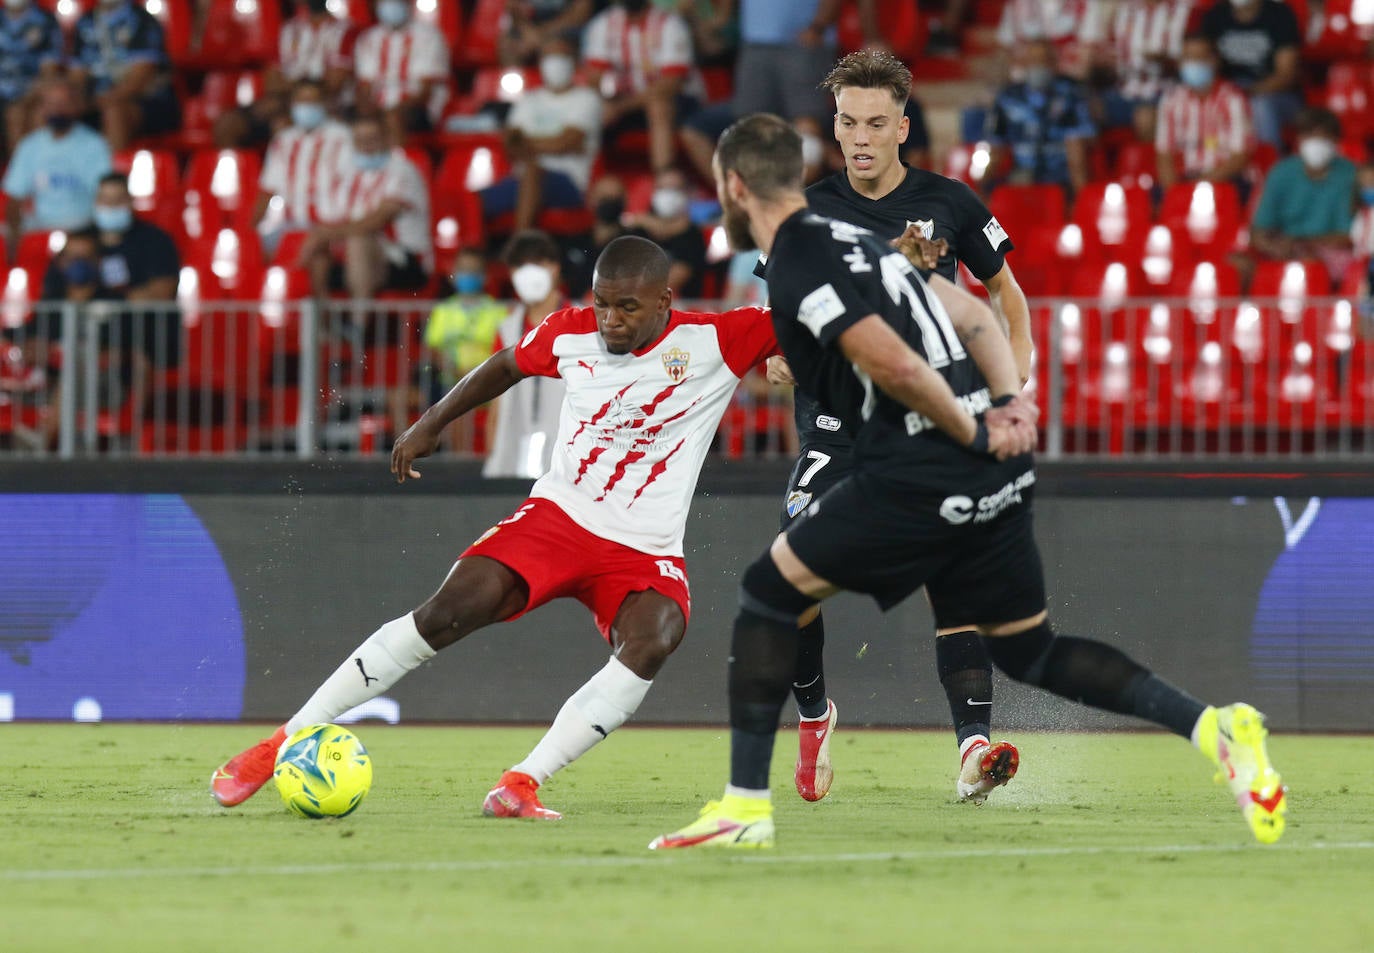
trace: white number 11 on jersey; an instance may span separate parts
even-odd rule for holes
[[[892,301],[899,304],[905,301],[922,334],[926,359],[933,368],[940,369],[954,361],[966,359],[967,354],[943,306],[932,292],[925,296],[928,306],[918,294],[909,277],[912,267],[907,259],[899,252],[883,256],[879,262],[881,280]]]

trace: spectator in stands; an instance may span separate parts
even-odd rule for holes
[[[271,251],[284,232],[308,230],[331,216],[329,204],[337,190],[337,185],[352,147],[352,133],[346,125],[330,118],[326,110],[325,93],[321,83],[306,78],[296,83],[290,109],[291,124],[277,133],[268,147],[259,183],[260,190],[253,219],[263,237],[264,248]]]
[[[559,427],[561,407],[565,390],[562,379],[533,376],[523,379],[497,399],[493,415],[488,417],[491,436],[488,442],[489,452],[482,475],[489,478],[509,477],[538,478],[548,470]],[[499,328],[493,351],[515,346],[532,329],[568,302],[560,286],[559,248],[543,231],[515,232],[503,252],[503,258],[511,272],[511,279],[518,303]]]
[[[1374,265],[1374,161],[1367,161],[1358,168],[1357,179],[1358,192],[1356,203],[1356,211],[1351,233],[1354,254],[1358,257],[1371,260]]]
[[[504,28],[498,42],[500,61],[507,66],[527,65],[555,38],[574,44],[597,6],[592,0],[506,0]]]
[[[437,304],[430,314],[424,330],[424,342],[430,356],[430,363],[419,368],[410,387],[393,389],[388,395],[393,434],[400,434],[412,423],[422,408],[436,402],[464,376],[492,354],[498,328],[509,312],[507,307],[486,293],[487,263],[481,250],[466,247],[458,253],[452,278],[453,295]],[[474,415],[465,415],[449,427],[446,436],[451,447],[470,450],[474,445]],[[421,401],[422,387],[429,389]]]
[[[623,180],[614,175],[603,175],[592,184],[587,195],[587,207],[593,212],[593,224],[590,232],[579,240],[572,242],[566,250],[566,266],[563,270],[571,297],[580,299],[589,292],[595,263],[601,252],[612,240],[627,233],[625,222],[626,190]]]
[[[516,163],[511,174],[482,192],[484,214],[489,218],[514,211],[516,230],[531,229],[541,208],[581,208],[601,142],[601,97],[592,89],[574,83],[576,64],[573,46],[560,37],[546,44],[540,61],[541,87],[524,93],[514,104],[507,117],[504,137],[508,156]]]
[[[1088,181],[1088,146],[1095,133],[1084,88],[1077,81],[1057,73],[1055,48],[1049,40],[1028,41],[1019,48],[1018,64],[1023,79],[999,90],[988,118],[988,138],[993,147],[988,179],[1002,173],[1010,153],[1011,168],[1004,179],[1013,183],[1055,183],[1074,193]]]
[[[945,0],[940,17],[933,22],[924,54],[931,57],[942,57],[957,56],[961,50],[961,37],[969,6],[969,0]]]
[[[378,24],[364,31],[358,39],[354,55],[357,105],[360,113],[381,112],[392,142],[403,142],[406,131],[426,131],[434,127],[441,115],[448,95],[449,54],[442,34],[414,17],[414,0],[376,0],[375,8]]]
[[[706,244],[701,229],[692,222],[689,211],[691,197],[689,184],[684,174],[676,169],[667,169],[656,174],[649,212],[630,217],[628,224],[631,232],[650,239],[662,247],[670,261],[668,284],[680,299],[701,298],[706,266]]]
[[[59,25],[53,14],[29,0],[5,0],[0,16],[0,107],[4,111],[5,139],[0,148],[0,163],[31,128],[33,115],[38,103],[41,79],[49,79],[59,75],[65,56],[65,42]]]
[[[1179,70],[1180,83],[1170,89],[1161,102],[1155,140],[1158,183],[1165,190],[1180,180],[1235,183],[1244,198],[1250,188],[1246,175],[1256,144],[1247,97],[1237,87],[1219,77],[1217,56],[1210,39],[1204,34],[1196,33],[1186,38]]]
[[[1284,132],[1303,105],[1299,56],[1302,32],[1292,8],[1280,0],[1219,0],[1202,15],[1201,30],[1212,40],[1220,59],[1222,76],[1244,90],[1250,97],[1256,132],[1259,140],[1284,152]]]
[[[297,266],[310,269],[314,296],[323,299],[331,290],[345,290],[354,299],[371,299],[380,291],[417,291],[427,286],[433,266],[428,185],[402,149],[391,147],[383,121],[375,115],[363,115],[353,121],[351,153],[342,168],[329,209],[330,221],[312,228],[302,246]]]
[[[650,167],[657,171],[673,165],[676,149],[676,129],[679,117],[690,114],[698,105],[704,92],[693,59],[690,30],[685,21],[675,13],[650,8],[648,0],[615,0],[614,4],[591,19],[584,34],[583,55],[590,85],[606,96],[602,117],[606,141],[611,144],[622,131],[648,127]]]
[[[1295,125],[1298,142],[1297,154],[1279,161],[1268,172],[1251,226],[1251,255],[1241,261],[1241,267],[1248,267],[1250,257],[1273,259],[1319,259],[1339,281],[1352,259],[1351,231],[1356,190],[1356,166],[1337,152],[1341,129],[1338,118],[1326,108],[1306,107],[1299,113]]]
[[[1088,66],[1087,51],[1094,42],[1101,39],[1100,31],[1094,32],[1095,19],[1089,15],[1094,5],[1093,0],[1005,0],[997,31],[997,41],[1007,55],[1013,81],[1023,79],[1024,63],[1019,61],[1017,54],[1028,43],[1043,41],[1053,45],[1061,71],[1080,79]]]
[[[1108,75],[1112,83],[1103,97],[1103,121],[1108,128],[1131,127],[1142,142],[1155,141],[1156,110],[1169,78],[1174,75],[1183,56],[1183,46],[1194,0],[1145,0],[1140,3],[1122,3],[1117,5],[1108,22],[1088,29],[1094,35],[1101,34],[1103,42],[1097,44],[1092,73]],[[1092,9],[1094,18],[1101,16],[1098,5]]]
[[[57,78],[44,82],[39,103],[45,125],[26,136],[19,143],[3,179],[3,189],[10,199],[6,209],[6,221],[11,250],[16,248],[21,231],[68,230],[83,228],[91,222],[93,205],[101,178],[111,170],[111,150],[99,133],[76,121],[79,110],[77,92],[67,79]]]
[[[681,131],[682,144],[698,176],[712,182],[711,161],[717,139],[736,118],[756,112],[770,112],[793,120],[806,115],[827,127],[833,118],[828,97],[819,90],[817,78],[826,75],[836,58],[836,32],[834,28],[841,6],[832,0],[740,0],[740,46],[736,61],[732,100],[704,108],[686,121]],[[884,46],[876,24],[875,0],[859,0],[858,9],[866,45]]]
[[[180,108],[172,83],[162,27],[154,16],[132,0],[101,0],[76,23],[71,73],[93,102],[93,111],[113,152],[125,149],[136,136],[171,132],[180,127]]]
[[[73,236],[64,252],[50,265],[43,286],[43,300],[83,302],[87,306],[83,314],[99,322],[98,341],[112,376],[100,389],[103,397],[120,395],[108,402],[111,407],[129,405],[139,415],[147,406],[153,367],[170,367],[179,362],[181,317],[175,306],[181,261],[174,241],[167,231],[135,217],[126,176],[111,172],[100,180],[94,211],[94,228]]]
[[[674,10],[686,20],[691,28],[695,53],[698,64],[733,65],[739,40],[739,24],[736,0],[658,0],[658,4]]]

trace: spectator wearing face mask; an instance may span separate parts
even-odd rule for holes
[[[1085,32],[1093,38],[1102,37],[1094,46],[1094,60],[1090,75],[1109,78],[1112,84],[1102,94],[1104,126],[1132,128],[1141,142],[1155,139],[1157,107],[1182,56],[1185,35],[1193,10],[1193,0],[1140,0],[1140,2],[1121,3],[1108,15],[1099,3],[1090,8]]]
[[[1179,71],[1180,83],[1172,88],[1161,101],[1155,137],[1158,180],[1161,187],[1166,189],[1180,180],[1234,183],[1244,191],[1249,191],[1245,174],[1256,146],[1248,99],[1241,90],[1218,76],[1217,59],[1210,38],[1198,32],[1185,39]]]
[[[78,99],[71,83],[64,79],[51,79],[44,84],[39,103],[45,125],[21,139],[2,181],[3,189],[10,199],[6,211],[10,248],[14,249],[22,232],[59,229],[69,231],[84,227],[91,222],[94,200],[101,177],[111,170],[111,151],[103,136],[86,126],[76,122]]]
[[[546,43],[540,61],[541,86],[518,98],[507,116],[504,138],[507,154],[516,163],[512,174],[482,192],[483,212],[488,219],[514,211],[516,231],[533,227],[541,208],[581,208],[600,144],[602,100],[594,90],[574,82],[576,66],[572,45],[560,38]]]
[[[291,124],[275,134],[268,148],[259,183],[259,191],[254,220],[263,236],[265,248],[274,248],[283,232],[306,230],[332,217],[331,202],[338,192],[338,182],[347,164],[352,145],[352,134],[347,126],[330,118],[326,111],[322,86],[311,80],[297,82],[292,95]]]
[[[344,290],[354,299],[370,299],[381,291],[416,291],[427,285],[433,268],[428,186],[402,150],[391,146],[380,118],[360,115],[352,124],[352,147],[340,173],[329,207],[329,219],[311,230],[301,248],[297,266],[310,270],[314,295],[321,299],[333,290]]]
[[[1281,152],[1285,149],[1284,130],[1302,107],[1300,64],[1301,28],[1291,7],[1280,0],[1219,0],[1203,14],[1201,29],[1212,41],[1219,55],[1221,75],[1244,90],[1250,98],[1257,137]]]
[[[1088,180],[1088,145],[1095,135],[1086,94],[1080,83],[1056,72],[1055,48],[1048,40],[1035,40],[1020,46],[1019,63],[1022,79],[998,91],[988,118],[988,138],[993,147],[989,178],[1011,161],[1007,181],[1019,184],[1057,183],[1076,193]]]
[[[691,195],[686,176],[675,168],[657,173],[648,212],[632,217],[628,223],[631,232],[652,240],[663,248],[670,261],[668,285],[681,300],[701,298],[706,267],[706,244],[701,229],[692,222],[689,213]]]
[[[489,418],[489,453],[483,468],[483,477],[537,479],[548,470],[557,437],[565,386],[561,378],[530,376],[505,392],[495,403],[494,413]],[[559,246],[544,232],[526,231],[513,234],[501,256],[510,269],[511,281],[518,303],[500,326],[492,353],[514,346],[554,311],[569,304],[560,287]]]
[[[157,19],[134,0],[101,0],[76,23],[70,76],[90,95],[104,135],[114,151],[125,149],[136,136],[172,132],[181,126],[180,108],[172,83],[163,30]]]
[[[354,52],[357,105],[360,113],[378,112],[384,116],[391,142],[403,142],[405,132],[431,130],[442,113],[448,94],[449,53],[440,32],[414,18],[414,0],[377,0],[375,8],[378,24],[361,33]]]
[[[1356,212],[1351,232],[1354,255],[1374,261],[1374,161],[1367,161],[1359,167],[1357,175],[1357,188]]]
[[[1266,176],[1251,226],[1251,251],[1254,256],[1271,259],[1317,259],[1323,261],[1334,276],[1343,276],[1353,256],[1351,236],[1356,190],[1356,166],[1337,152],[1341,126],[1336,116],[1327,109],[1307,107],[1298,115],[1295,125],[1298,142],[1297,153],[1276,163]]]
[[[4,112],[6,137],[0,148],[0,162],[30,129],[32,115],[37,106],[41,88],[40,80],[55,78],[60,73],[65,55],[65,44],[61,29],[54,15],[30,0],[5,0],[0,9],[0,106]]]

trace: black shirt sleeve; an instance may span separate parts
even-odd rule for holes
[[[1269,13],[1270,32],[1276,49],[1300,46],[1302,41],[1301,33],[1296,14],[1286,3],[1266,3],[1265,5]]]
[[[831,345],[846,329],[878,311],[866,298],[853,278],[854,274],[870,274],[880,266],[861,245],[848,246],[829,240],[790,243],[780,251],[786,261],[787,282],[769,281],[773,310],[784,315],[796,315],[797,323],[808,331],[822,345]]]
[[[160,228],[144,223],[144,227],[139,228],[136,241],[126,244],[126,252],[132,252],[135,246],[137,251],[129,255],[131,272],[130,281],[131,286],[138,286],[154,279],[167,277],[178,278],[181,264],[178,251],[170,235]]]
[[[981,281],[995,276],[1003,267],[1006,253],[1014,247],[1010,239],[986,206],[966,183],[954,183],[953,202],[956,210],[958,227],[956,252],[958,259],[964,263],[972,274]]]

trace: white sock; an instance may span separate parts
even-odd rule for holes
[[[383,625],[358,647],[316,691],[309,700],[285,725],[287,736],[308,725],[331,722],[341,714],[387,690],[403,676],[437,654],[419,633],[411,613]]]
[[[979,734],[975,734],[965,739],[960,745],[959,749],[961,760],[970,748],[978,744],[990,744],[989,740],[986,736]]]
[[[725,795],[747,799],[767,801],[771,803],[771,791],[768,789],[757,790],[738,787],[727,783],[725,790]]]
[[[551,727],[525,759],[511,769],[531,776],[541,785],[553,774],[587,752],[632,716],[642,702],[653,681],[641,679],[615,658],[611,658],[607,664],[565,702]]]

